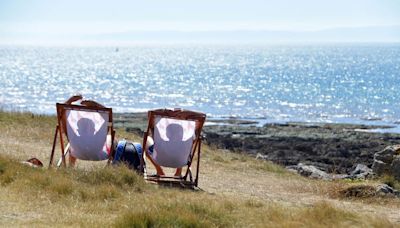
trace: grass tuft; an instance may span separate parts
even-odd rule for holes
[[[2,186],[9,185],[14,189],[21,192],[35,192],[37,193],[44,192],[53,196],[53,198],[62,197],[71,197],[86,201],[91,200],[100,200],[116,198],[121,195],[120,191],[122,190],[139,192],[144,190],[145,184],[143,178],[125,166],[99,168],[88,171],[82,170],[67,169],[51,170],[28,167],[10,159],[0,156],[0,166],[2,171],[0,173],[0,183]]]
[[[340,210],[334,207],[330,204],[324,201],[316,203],[314,206],[305,210],[301,213],[298,216],[306,218],[323,226],[329,226],[330,224],[334,224],[340,221],[340,223],[345,223],[343,224],[351,223],[357,219],[357,217],[355,214]],[[304,220],[303,218],[303,222],[305,222]]]
[[[264,206],[265,205],[261,202],[253,199],[249,200],[248,199],[245,203],[246,208],[247,207],[254,208],[260,208]]]
[[[148,210],[144,211],[127,213],[117,219],[114,225],[117,227],[225,227],[233,225],[232,220],[233,218],[229,217],[224,209],[217,206],[204,203],[194,203],[188,202],[187,204],[181,203],[166,204],[152,210]]]
[[[77,177],[76,177],[78,181],[82,183],[86,183],[91,185],[95,185],[110,184],[119,187],[123,188],[127,187],[130,188],[134,187],[138,191],[142,191],[144,187],[145,182],[143,181],[143,177],[137,174],[128,168],[124,165],[113,167],[107,167],[103,169],[97,169],[86,171],[76,172]]]
[[[400,191],[400,181],[396,180],[394,176],[388,175],[386,175],[382,177],[381,180],[384,184],[386,184],[395,189],[399,191]]]
[[[258,170],[266,172],[270,172],[280,174],[289,174],[288,170],[282,166],[275,164],[270,161],[266,161],[262,160],[260,161],[256,161],[254,165],[254,168]]]
[[[196,221],[194,216],[180,215],[173,214],[172,212],[158,213],[157,214],[150,212],[138,212],[136,213],[130,213],[123,216],[115,225],[115,227],[122,227],[120,228],[127,227],[141,228],[148,227],[209,227],[212,225],[203,221]]]
[[[307,208],[295,208],[297,209],[283,207],[275,205],[269,205],[264,213],[262,218],[260,218],[264,223],[264,227],[392,227],[392,224],[387,219],[374,217],[363,217],[362,215],[339,209],[324,201],[322,201],[314,204]]]
[[[345,198],[353,198],[351,197],[359,198],[363,198],[374,197],[376,194],[376,188],[372,186],[368,185],[353,185],[355,186],[350,186],[339,191],[340,195],[341,196]]]

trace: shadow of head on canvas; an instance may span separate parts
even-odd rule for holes
[[[181,125],[177,124],[169,124],[166,129],[166,135],[169,140],[170,141],[175,142],[182,141],[183,139],[183,129]]]
[[[77,130],[80,136],[83,137],[90,137],[95,135],[95,124],[93,121],[93,120],[86,118],[81,118],[77,123],[78,128]]]

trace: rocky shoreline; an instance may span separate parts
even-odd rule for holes
[[[257,122],[231,118],[223,120],[209,120],[204,128],[205,139],[205,143],[218,148],[225,149],[240,153],[246,153],[258,158],[268,160],[284,166],[296,166],[300,163],[306,165],[314,166],[323,171],[328,173],[343,174],[351,174],[356,168],[358,164],[362,164],[371,167],[374,160],[374,154],[388,146],[400,144],[400,134],[388,133],[376,133],[368,132],[368,130],[376,128],[385,128],[385,126],[373,126],[346,124],[297,123],[284,123],[280,124],[272,123],[261,126],[257,126]],[[116,126],[125,128],[127,131],[142,134],[147,125],[147,117],[146,113],[126,113],[122,114],[115,114],[114,121]]]
[[[312,165],[323,171],[330,173],[345,174],[349,174],[356,168],[357,164],[364,164],[371,168],[374,158],[374,153],[382,150],[387,146],[398,144],[400,143],[400,134],[377,133],[373,133],[366,131],[377,127],[361,125],[341,124],[321,124],[299,123],[288,123],[284,124],[267,124],[261,127],[239,125],[207,126],[205,128],[207,143],[218,147],[240,152],[248,153],[284,166],[292,166],[302,163],[308,165]]]

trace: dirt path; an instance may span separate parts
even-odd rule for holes
[[[246,199],[254,199],[266,203],[276,202],[285,206],[310,206],[319,201],[325,201],[329,202],[337,207],[358,213],[363,213],[380,217],[385,217],[392,222],[400,225],[400,200],[395,199],[393,203],[382,205],[375,203],[364,203],[360,200],[346,200],[332,199],[317,187],[326,188],[330,183],[328,182],[308,180],[294,176],[283,177],[282,175],[269,172],[254,170],[250,168],[242,167],[236,169],[229,168],[229,172],[226,167],[215,165],[205,165],[200,181],[200,187],[207,192],[212,193],[219,194]]]

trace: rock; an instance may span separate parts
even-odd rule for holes
[[[296,165],[285,166],[287,167],[285,168],[292,172],[296,172],[301,175],[312,178],[328,180],[343,179],[364,179],[368,177],[373,175],[372,169],[368,168],[367,166],[362,164],[358,164],[355,169],[351,174],[330,174],[312,165],[307,165],[300,163]]]
[[[291,170],[289,169],[293,170],[296,170],[297,172],[298,168],[298,165],[288,165],[290,166],[286,166],[285,168]]]
[[[310,165],[305,165],[301,163],[300,163],[297,165],[297,169],[298,173],[304,176],[317,179],[331,180],[332,178],[329,174],[319,169],[314,166]]]
[[[368,177],[373,175],[374,174],[372,170],[367,166],[363,164],[357,164],[356,168],[351,172],[348,178],[355,179],[364,179]]]
[[[221,125],[208,125],[204,126],[204,132],[207,136],[204,142],[217,148],[222,149],[227,149],[237,152],[242,152],[250,154],[255,157],[259,153],[265,156],[271,161],[285,166],[296,165],[301,162],[317,167],[319,169],[328,173],[332,172],[340,174],[350,174],[354,169],[356,164],[364,164],[371,168],[374,160],[374,154],[379,151],[382,151],[386,146],[400,144],[400,136],[395,134],[384,135],[353,131],[361,126],[355,125],[327,124],[314,124],[310,128],[309,124],[288,123],[282,124],[267,124],[263,127],[257,126],[239,125],[225,124],[223,121]],[[377,127],[367,126],[361,127],[366,129],[372,129]],[[386,160],[381,155],[377,154],[376,158]],[[389,154],[391,154],[397,148],[394,148]],[[264,158],[259,156],[259,160]],[[232,135],[237,133],[236,137]]]
[[[351,175],[355,175],[363,173],[368,173],[372,172],[372,169],[371,169],[367,166],[363,164],[357,164],[356,169],[355,167],[354,171],[351,172]]]
[[[400,181],[400,155],[396,155],[391,164],[391,173],[394,177],[396,180]]]
[[[393,197],[395,196],[400,197],[400,192],[385,184],[382,184],[377,186],[365,185],[359,185],[351,186],[340,191],[340,194],[345,197],[351,197],[364,198],[380,196],[383,197]]]
[[[385,184],[381,184],[376,187],[376,192],[378,195],[385,196],[393,196],[400,197],[400,191],[398,191],[389,186],[390,185]]]
[[[298,170],[298,166],[296,165],[291,165],[284,167],[290,172],[298,174],[299,173]]]
[[[257,153],[256,158],[256,159],[263,160],[267,160],[268,156],[267,155],[263,155],[259,153]]]
[[[389,172],[389,165],[386,163],[379,160],[374,160],[372,167],[373,172],[378,175],[382,175]]]
[[[374,157],[374,161],[372,166],[373,172],[377,174],[377,175],[381,175],[386,174],[394,176],[396,180],[400,181],[400,145],[396,145],[392,146],[388,146],[383,150],[376,153],[375,153]]]
[[[399,149],[400,151],[400,145],[395,145],[393,146],[389,146],[385,148],[385,149],[374,154],[374,160],[378,160],[383,162],[386,163],[390,164],[392,161],[394,156]]]
[[[350,175],[344,174],[333,174],[332,177],[332,179],[336,180],[339,179],[354,179],[354,177]]]
[[[376,189],[377,193],[381,193],[386,194],[393,193],[394,191],[394,189],[388,185],[386,184],[380,184],[382,185],[378,185]]]

